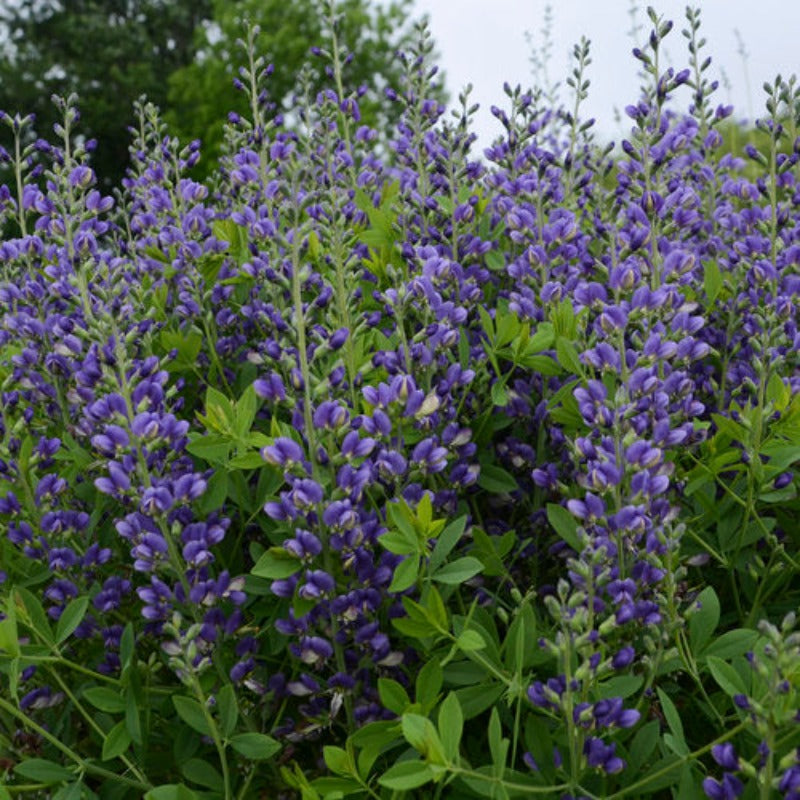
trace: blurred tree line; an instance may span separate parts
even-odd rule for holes
[[[223,125],[229,110],[244,111],[243,99],[231,84],[245,56],[235,43],[244,33],[246,20],[261,27],[258,48],[275,66],[268,84],[272,101],[280,108],[290,101],[299,69],[308,58],[311,45],[324,45],[325,18],[322,0],[2,0],[0,14],[0,108],[8,113],[35,113],[37,134],[49,138],[58,115],[50,96],[78,93],[81,112],[80,131],[89,139],[98,140],[92,163],[105,186],[116,184],[126,169],[134,101],[143,94],[161,108],[172,132],[184,142],[197,138],[203,141],[203,163],[209,169],[221,143]],[[394,54],[410,44],[413,31],[412,0],[392,0],[378,4],[367,0],[339,0],[342,40],[354,57],[345,74],[348,87],[366,86],[368,90],[361,103],[364,122],[388,130],[397,105],[380,102],[384,85],[397,85],[402,69]],[[321,86],[325,75],[317,74]]]

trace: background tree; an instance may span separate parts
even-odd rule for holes
[[[49,98],[54,94],[78,93],[81,112],[81,132],[99,142],[92,161],[104,184],[117,182],[127,166],[129,137],[127,127],[132,121],[132,103],[144,93],[156,104],[163,106],[167,98],[166,76],[193,59],[196,27],[210,15],[210,0],[70,0],[64,4],[53,0],[19,0],[0,4],[0,36],[5,41],[0,60],[0,107],[10,113],[36,113],[38,134],[49,137],[59,114]]]
[[[235,41],[244,34],[246,20],[261,26],[258,48],[275,64],[268,90],[274,103],[285,104],[295,86],[297,72],[309,56],[310,46],[324,44],[325,19],[321,0],[68,0],[0,0],[0,108],[10,113],[36,113],[36,131],[48,138],[59,115],[50,99],[53,94],[78,94],[81,113],[80,131],[98,142],[92,163],[105,186],[117,184],[128,163],[129,127],[133,119],[133,102],[142,94],[162,109],[172,132],[184,140],[203,139],[205,156],[200,171],[214,163],[228,110],[242,110],[243,100],[231,85],[243,57]],[[364,0],[341,0],[341,39],[355,57],[346,72],[347,86],[367,85],[368,91],[360,103],[365,122],[387,128],[393,108],[380,100],[384,85],[397,83],[402,72],[394,53],[409,43],[413,28],[410,0],[393,0],[383,5]]]
[[[286,107],[296,86],[297,72],[308,59],[311,45],[325,46],[326,14],[322,0],[213,0],[213,24],[199,27],[195,61],[170,75],[166,121],[182,140],[203,139],[204,164],[212,164],[221,144],[223,127],[229,110],[245,112],[245,99],[233,89],[232,83],[243,60],[243,53],[236,43],[243,35],[247,21],[261,28],[256,47],[275,68],[266,85],[271,99],[279,107]],[[400,109],[384,101],[383,90],[387,85],[398,86],[403,70],[395,54],[410,44],[413,38],[412,0],[393,0],[389,3],[373,3],[368,0],[342,0],[336,5],[341,16],[340,39],[353,57],[344,74],[347,88],[365,86],[368,90],[359,103],[363,121],[386,131],[391,127]],[[331,84],[323,75],[318,75],[319,86]],[[442,89],[440,99],[446,99]]]

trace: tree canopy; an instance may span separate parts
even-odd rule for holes
[[[98,140],[92,163],[104,184],[116,183],[127,165],[133,102],[142,94],[162,109],[172,132],[183,140],[202,139],[206,165],[218,152],[227,111],[240,110],[243,100],[231,85],[244,56],[236,45],[249,23],[261,26],[258,48],[275,67],[269,82],[270,98],[279,106],[286,103],[296,84],[296,77],[312,46],[324,44],[326,21],[321,0],[69,0],[19,0],[0,9],[0,37],[6,40],[0,59],[0,108],[10,113],[36,113],[38,134],[48,137],[59,117],[50,96],[77,93],[82,116],[80,126],[88,138]],[[365,0],[340,0],[340,38],[353,57],[345,76],[349,86],[367,88],[360,104],[365,121],[384,128],[392,121],[381,109],[380,95],[384,85],[397,83],[402,69],[394,54],[411,42],[411,0],[378,4]]]
[[[196,27],[211,14],[210,0],[72,0],[64,4],[53,0],[19,0],[14,4],[5,4],[0,13],[0,26],[4,29],[6,44],[0,57],[0,108],[10,113],[36,113],[39,135],[48,136],[60,116],[50,96],[78,94],[81,111],[81,130],[99,143],[93,158],[94,168],[105,182],[114,183],[123,172],[128,160],[128,127],[132,121],[132,104],[142,93],[162,107],[168,98],[165,77],[193,59]]]

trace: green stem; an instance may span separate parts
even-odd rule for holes
[[[679,759],[635,782],[613,794],[606,797],[605,800],[617,800],[632,794],[641,797],[639,790],[670,772],[676,771],[680,765],[691,763],[712,750],[712,748],[732,738],[743,730],[751,725],[748,720],[740,723],[732,729],[713,741],[693,752],[683,756]]]
[[[303,310],[302,291],[300,275],[300,227],[299,210],[296,210],[294,233],[291,244],[292,284],[292,299],[294,310],[294,318],[297,340],[298,358],[303,384],[303,410],[305,433],[314,479],[319,483],[323,483],[319,474],[316,433],[313,422],[312,407],[311,374],[306,347],[306,322]],[[343,648],[337,637],[338,623],[335,615],[331,613],[332,640],[337,668],[342,673],[346,673],[346,665]],[[348,730],[354,730],[354,721],[352,699],[349,693],[345,693],[344,703],[348,726]],[[323,555],[325,571],[332,575],[332,554],[325,536],[323,542]],[[297,196],[296,184],[293,188],[293,196]],[[319,516],[321,521],[322,514],[320,509]]]
[[[207,699],[203,691],[196,674],[192,672],[191,686],[196,698],[200,705],[203,715],[210,730],[212,739],[216,748],[222,771],[225,800],[232,800],[233,796],[232,792],[229,769],[225,749],[225,745],[216,722],[207,705]]]
[[[355,359],[353,323],[350,310],[350,304],[346,288],[345,259],[342,246],[342,231],[338,223],[334,228],[332,254],[336,270],[336,287],[337,309],[339,317],[339,324],[345,327],[348,331],[348,336],[344,344],[345,360],[351,397],[352,407],[355,413],[357,407],[356,379],[357,373]]]
[[[548,794],[552,796],[561,791],[570,787],[570,785],[565,783],[547,786],[533,786],[529,784],[521,784],[491,775],[484,774],[473,770],[459,767],[451,764],[448,768],[453,773],[466,776],[473,780],[480,781],[503,787],[508,790],[523,792],[523,796],[532,795],[544,795]]]
[[[344,101],[344,89],[342,75],[342,66],[340,53],[339,42],[335,29],[335,3],[331,1],[329,21],[331,32],[331,37],[333,69],[339,104]],[[350,128],[349,119],[345,116],[343,111],[339,108],[338,112],[348,153],[352,151],[350,137]]]
[[[90,773],[106,779],[126,784],[143,792],[149,791],[153,786],[148,782],[144,782],[123,776],[98,766],[84,759],[68,746],[64,744],[50,732],[36,723],[12,704],[0,697],[0,710],[6,711],[23,725],[36,733],[75,763],[82,771]]]
[[[767,758],[759,789],[759,796],[760,800],[769,800],[772,796],[772,785],[774,770],[774,731],[770,725],[770,730],[767,739]]]
[[[233,397],[233,393],[225,375],[224,369],[216,349],[217,338],[212,331],[208,319],[203,317],[202,325],[208,343],[209,355],[216,372],[220,379],[229,397]]]
[[[62,690],[88,724],[102,739],[105,744],[107,738],[106,734],[71,691],[55,669],[50,668],[49,671]],[[147,781],[146,776],[130,760],[124,753],[117,756],[125,765],[137,779],[144,783]]]
[[[20,146],[20,131],[15,131],[15,172],[17,188],[18,202],[18,220],[20,227],[22,237],[27,237],[27,232],[25,218],[25,213],[23,207],[23,189],[22,160]]]
[[[239,800],[245,800],[248,795],[248,791],[257,770],[255,767],[251,767],[251,768],[241,786],[237,796]]]

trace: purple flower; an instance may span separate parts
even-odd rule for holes
[[[447,451],[444,447],[438,446],[435,438],[426,438],[417,444],[414,449],[412,455],[412,461],[420,467],[427,473],[433,473],[442,471],[446,467]]]
[[[736,776],[726,773],[720,781],[709,777],[703,780],[702,786],[706,796],[713,800],[734,800],[741,795],[744,790],[743,784]]]
[[[613,774],[622,771],[625,766],[625,762],[615,754],[615,744],[612,743],[607,745],[601,740],[595,737],[587,737],[584,746],[584,754],[586,755],[588,766],[599,769],[608,774]]]
[[[277,437],[273,445],[264,446],[261,451],[261,456],[268,463],[288,469],[289,469],[295,464],[302,464],[304,457],[303,452],[300,446],[291,439],[284,437]]]
[[[726,770],[731,771],[738,771],[740,767],[739,761],[732,743],[727,742],[722,744],[716,745],[711,750],[712,756],[716,762]]]

